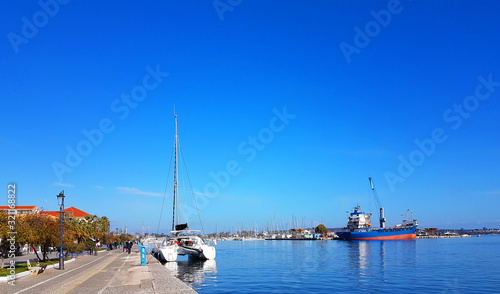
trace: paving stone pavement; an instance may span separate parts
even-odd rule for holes
[[[15,281],[15,287],[4,282],[0,284],[0,293],[4,294],[25,293],[97,293],[101,294],[112,293],[196,293],[192,288],[171,274],[171,272],[153,258],[148,258],[149,265],[145,266],[140,266],[140,253],[134,249],[130,255],[119,250],[99,252],[98,256],[83,256],[73,262],[65,264],[65,270],[50,269],[40,275],[21,278]]]

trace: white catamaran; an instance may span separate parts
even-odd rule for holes
[[[194,233],[199,233],[199,230],[189,230],[188,224],[179,224],[179,217],[178,210],[179,206],[178,179],[178,145],[177,122],[177,115],[174,113],[175,123],[175,153],[174,176],[173,209],[172,230],[170,233],[174,235],[169,239],[164,240],[157,253],[157,257],[160,261],[165,262],[176,261],[178,255],[189,255],[190,258],[194,258],[208,260],[213,260],[216,256],[216,251],[214,247],[206,244],[199,236],[194,235]]]

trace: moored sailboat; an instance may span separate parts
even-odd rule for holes
[[[158,250],[154,251],[153,254],[160,262],[172,262],[177,260],[178,252],[178,245],[174,242],[172,240],[164,239]]]
[[[175,123],[175,152],[174,175],[173,207],[172,226],[172,231],[169,232],[173,234],[171,238],[163,242],[161,247],[157,250],[157,258],[161,261],[167,262],[172,261],[176,261],[178,255],[187,255],[191,258],[210,260],[215,259],[216,253],[215,247],[208,245],[198,236],[193,234],[201,232],[197,230],[189,230],[188,224],[179,224],[179,211],[178,174],[178,145],[177,122],[177,115],[174,113]]]

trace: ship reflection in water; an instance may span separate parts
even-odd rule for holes
[[[364,271],[368,269],[368,264],[369,260],[368,260],[371,254],[371,248],[372,242],[368,241],[352,241],[348,243],[349,252],[348,250],[350,268],[357,273],[362,275]]]
[[[189,259],[185,260],[179,260],[175,262],[168,262],[163,265],[169,270],[177,277],[184,282],[191,285],[195,290],[199,289],[200,287],[211,286],[215,286],[217,279],[217,269],[215,260],[202,260]]]
[[[348,249],[349,277],[355,283],[357,288],[368,290],[383,291],[383,289],[379,288],[385,281],[385,241],[349,241],[347,244]],[[379,283],[373,283],[372,278],[373,271],[378,271]]]
[[[384,291],[384,286],[390,279],[390,275],[386,274],[392,270],[386,266],[395,262],[400,263],[401,266],[410,272],[416,269],[416,240],[408,240],[386,241],[382,240],[370,241],[352,241],[346,242],[348,250],[349,276],[351,280],[356,282],[359,288],[374,291]],[[387,249],[391,252],[387,258]]]

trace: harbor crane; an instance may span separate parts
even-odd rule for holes
[[[412,211],[411,217],[411,221],[408,221],[408,214],[410,210],[408,209],[405,215],[405,217],[402,224],[403,227],[410,226],[414,226],[418,225],[418,224],[417,220],[413,219],[413,213]]]
[[[368,178],[375,202],[376,205],[379,210],[380,215],[379,213],[380,228],[384,229],[385,227],[386,217],[385,219],[384,213],[384,209],[381,205],[378,195],[374,187],[373,182],[371,177],[368,177]]]
[[[407,209],[407,211],[403,220],[403,224],[405,224],[407,222],[408,212],[409,214],[409,209]]]

